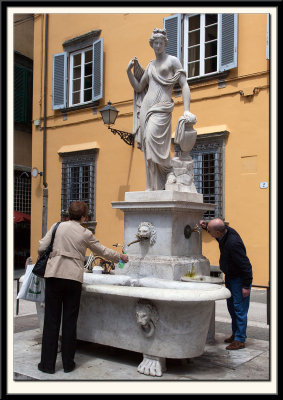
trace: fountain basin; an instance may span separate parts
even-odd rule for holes
[[[210,283],[188,282],[182,282],[150,277],[138,277],[126,275],[106,275],[84,273],[84,282],[82,286],[82,292],[79,316],[77,326],[77,339],[142,353],[144,358],[136,370],[140,373],[153,376],[161,376],[166,369],[166,358],[180,359],[197,357],[203,353],[216,300],[230,298],[230,291],[223,286]],[[40,326],[43,330],[44,310],[43,304],[36,303]]]
[[[120,275],[99,275],[85,274],[81,300],[80,310],[77,327],[77,339],[125,349],[160,358],[190,358],[199,356],[203,353],[215,301],[230,297],[230,292],[222,286],[208,283],[180,282],[154,278],[138,278]]]

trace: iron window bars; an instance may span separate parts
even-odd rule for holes
[[[96,178],[96,150],[86,151],[74,152],[67,154],[62,154],[62,177],[61,200],[61,219],[63,220],[67,217],[70,204],[74,201],[83,201],[88,204],[89,209],[89,213],[87,221],[89,223],[94,223],[96,218],[95,206]]]
[[[224,218],[224,212],[223,197],[224,185],[223,172],[224,164],[223,160],[224,156],[223,145],[223,140],[219,140],[214,142],[197,142],[191,152],[191,155],[194,161],[194,181],[197,191],[203,194],[204,203],[211,203],[216,205],[215,210],[205,212],[204,217],[205,219],[209,219],[217,217],[220,218]]]

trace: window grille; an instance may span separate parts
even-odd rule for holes
[[[223,193],[224,188],[223,187],[223,139],[215,142],[209,142],[201,143],[197,141],[191,152],[191,155],[194,161],[194,181],[197,191],[203,194],[204,203],[216,204],[215,210],[207,211],[204,215],[205,220],[217,217],[220,218],[224,218]]]
[[[14,181],[14,210],[17,211],[27,214],[31,214],[31,180],[30,176],[27,172],[17,171],[15,172]]]
[[[89,210],[89,214],[87,220],[88,222],[96,220],[95,210],[96,172],[96,151],[83,151],[81,152],[76,152],[62,155],[62,178],[61,201],[61,219],[63,220],[67,217],[70,204],[74,201],[83,201],[88,204]]]

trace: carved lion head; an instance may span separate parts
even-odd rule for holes
[[[149,239],[150,243],[150,245],[153,245],[156,241],[156,231],[154,226],[149,222],[143,222],[139,225],[138,229],[138,233],[136,236],[140,239]]]

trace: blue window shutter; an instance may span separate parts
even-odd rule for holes
[[[166,53],[176,57],[181,61],[181,14],[175,14],[175,15],[163,18],[163,26],[166,30],[168,39],[168,44],[166,48]]]
[[[93,83],[92,87],[93,89],[92,100],[95,101],[101,99],[103,96],[103,38],[100,39],[93,43]]]
[[[219,72],[231,69],[237,67],[237,57],[238,35],[238,14],[219,14],[220,39],[220,59]]]
[[[267,14],[267,21],[266,38],[266,59],[270,59],[270,44],[269,46],[270,38],[270,14]]]
[[[53,57],[53,71],[52,94],[52,107],[54,110],[58,109],[62,109],[66,107],[67,93],[67,53],[66,52],[62,53],[56,54]]]

